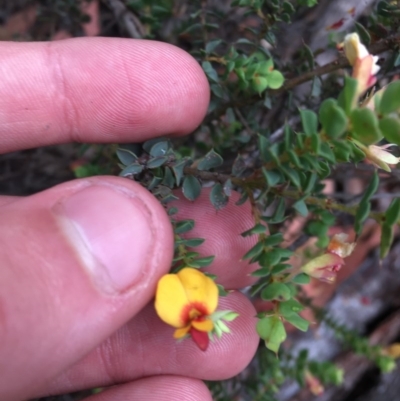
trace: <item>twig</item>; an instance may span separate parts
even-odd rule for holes
[[[123,27],[131,38],[139,39],[143,37],[145,33],[144,29],[139,19],[131,12],[126,8],[125,4],[119,0],[102,0],[104,4],[110,8],[121,26]]]

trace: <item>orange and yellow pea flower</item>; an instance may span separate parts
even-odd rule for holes
[[[199,348],[204,351],[208,348],[209,340],[208,333],[212,332],[214,328],[214,323],[209,316],[216,310],[218,303],[218,288],[215,282],[199,270],[191,268],[184,268],[176,274],[168,274],[164,276],[159,280],[156,292],[155,303],[155,308],[158,315],[164,322],[176,328],[174,334],[174,338],[179,339],[187,335],[190,335]]]

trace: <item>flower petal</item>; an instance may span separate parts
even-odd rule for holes
[[[344,264],[344,260],[340,256],[333,253],[324,253],[324,254],[313,259],[304,265],[301,269],[303,272],[308,274],[313,277],[319,277],[323,275],[322,269],[327,269],[329,270],[336,267]]]
[[[206,348],[207,350],[209,344],[209,340],[208,333],[196,330],[197,329],[192,328],[190,331],[191,336],[193,340],[196,344],[202,351],[206,351]]]
[[[344,51],[346,56],[349,61],[350,65],[354,66],[357,59],[361,59],[369,55],[368,51],[364,45],[360,41],[359,35],[357,33],[353,33],[345,36],[344,43]]]
[[[214,326],[213,322],[212,321],[208,319],[203,319],[205,320],[196,320],[192,321],[192,326],[196,329],[200,331],[206,332],[210,332],[213,330]]]
[[[357,59],[354,64],[353,72],[352,76],[358,81],[358,86],[357,90],[359,95],[365,92],[370,86],[374,85],[376,81],[375,74],[379,71],[380,67],[375,64],[375,60],[372,55],[368,55],[361,59]]]
[[[181,281],[182,285],[186,292],[187,298],[191,304],[201,304],[205,309],[208,315],[213,313],[217,307],[218,303],[218,288],[215,282],[199,270],[191,268],[185,268],[177,273],[177,275]]]
[[[186,326],[185,327],[176,329],[174,332],[173,336],[175,339],[179,339],[182,338],[189,333],[190,328],[191,330],[191,326],[190,324]]]
[[[350,255],[353,251],[356,245],[355,243],[351,243],[347,242],[348,235],[344,233],[340,233],[333,236],[328,245],[327,250],[328,252],[333,253],[341,257],[342,258],[344,258]]]
[[[174,274],[167,274],[160,279],[157,286],[155,301],[155,308],[158,315],[163,321],[172,326],[178,328],[184,327],[187,323],[183,319],[182,311],[188,307],[189,303],[186,291],[178,275]]]

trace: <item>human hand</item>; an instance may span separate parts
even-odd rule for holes
[[[68,182],[26,198],[0,197],[0,259],[0,399],[9,401],[100,386],[119,384],[89,400],[159,400],[205,401],[212,399],[201,379],[216,380],[227,378],[241,371],[252,358],[258,343],[252,304],[241,294],[236,292],[222,299],[220,309],[235,310],[241,314],[231,325],[233,333],[214,343],[203,353],[190,340],[177,344],[172,337],[173,329],[158,319],[151,302],[158,279],[169,270],[173,253],[173,233],[166,213],[153,196],[137,183],[119,177],[95,177]],[[198,64],[180,49],[162,43],[119,39],[91,38],[45,43],[0,43],[0,58],[0,147],[3,152],[71,141],[86,142],[138,142],[165,134],[183,135],[193,130],[201,121],[206,111],[209,98],[208,82]],[[204,194],[194,203],[183,200],[177,203],[182,218],[192,217],[197,223],[192,235],[207,239],[199,250],[206,255],[217,255],[211,270],[228,289],[236,289],[249,283],[250,266],[239,259],[251,247],[251,240],[238,235],[253,225],[249,206],[236,207],[233,202],[217,214]]]

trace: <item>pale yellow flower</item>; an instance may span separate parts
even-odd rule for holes
[[[343,43],[343,48],[346,56],[351,66],[353,66],[353,72],[352,77],[358,81],[358,85],[357,92],[358,96],[365,92],[368,88],[375,84],[376,80],[375,76],[381,68],[377,65],[378,57],[370,54],[365,46],[360,41],[360,39],[357,33],[347,34]]]

